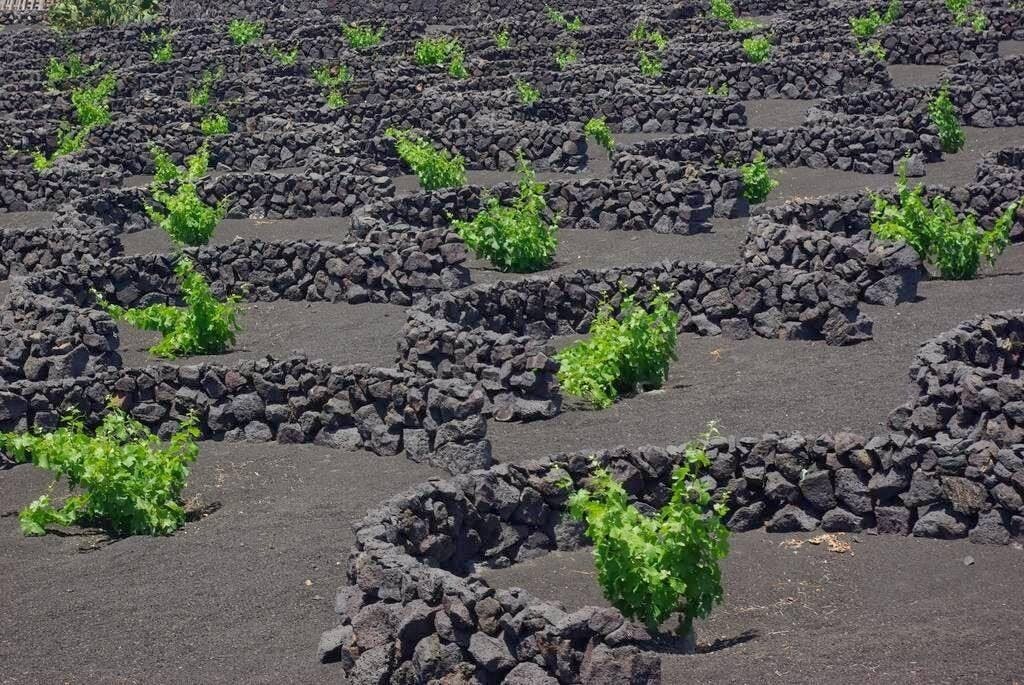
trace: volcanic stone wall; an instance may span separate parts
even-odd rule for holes
[[[485,411],[501,420],[543,418],[558,413],[560,404],[554,375],[558,368],[547,342],[552,336],[586,333],[602,300],[617,308],[625,294],[634,293],[645,303],[657,288],[672,293],[671,305],[680,313],[680,330],[743,339],[755,335],[796,339],[824,339],[832,344],[851,344],[871,337],[871,321],[858,312],[856,287],[825,271],[807,272],[784,268],[758,268],[739,265],[721,266],[709,263],[667,262],[654,266],[588,271],[472,288],[455,293],[443,293],[412,309],[399,348],[400,368],[425,375],[479,380],[490,401]]]
[[[587,607],[571,612],[519,590],[494,588],[474,572],[475,565],[503,567],[557,550],[574,550],[585,544],[580,525],[569,518],[565,507],[571,488],[586,487],[595,465],[609,469],[641,509],[661,508],[669,496],[672,470],[685,457],[684,445],[562,454],[522,465],[501,465],[445,481],[432,481],[384,503],[355,525],[356,542],[349,557],[348,581],[335,600],[341,624],[323,634],[318,652],[323,662],[340,662],[352,679],[423,679],[462,668],[482,682],[577,683],[651,682],[660,679],[660,660],[650,648],[651,636],[613,609]],[[1013,431],[1024,431],[1024,346],[1024,311],[998,313],[967,323],[923,346],[910,372],[921,393],[912,413],[906,406],[894,413],[893,432],[867,437],[847,432],[816,436],[769,434],[748,438],[714,438],[707,447],[711,465],[702,477],[729,506],[728,527],[739,532],[764,525],[769,531],[863,531],[937,538],[969,537],[975,543],[1004,544],[1024,531],[1024,439]],[[966,424],[941,424],[922,416],[933,408],[935,398]],[[980,415],[982,431],[960,430]]]

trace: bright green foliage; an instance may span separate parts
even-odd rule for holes
[[[638,305],[632,295],[624,298],[619,319],[614,318],[610,304],[602,305],[591,327],[589,338],[564,349],[555,356],[561,365],[557,377],[562,390],[570,395],[582,397],[600,409],[610,406],[621,393],[632,393],[647,388],[659,388],[667,378],[670,361],[676,359],[676,343],[678,314],[670,308],[669,293],[658,292],[652,300],[649,311]]]
[[[570,21],[559,11],[549,6],[545,6],[545,14],[551,22],[560,28],[569,32],[576,32],[582,28],[582,21],[580,17],[576,16]]]
[[[200,355],[220,354],[233,344],[240,328],[237,322],[238,295],[231,296],[222,302],[214,297],[206,280],[196,271],[191,259],[181,255],[175,267],[175,273],[181,283],[181,289],[185,307],[179,307],[163,304],[157,304],[135,309],[128,309],[109,303],[95,292],[99,306],[113,318],[124,321],[140,329],[159,332],[164,338],[149,350],[153,355],[165,358]]]
[[[988,24],[988,19],[981,11],[971,12],[970,9],[974,0],[945,0],[945,4],[947,8],[953,15],[954,23],[958,26],[970,25],[974,30],[979,32],[984,30]]]
[[[342,25],[342,31],[347,42],[350,47],[357,50],[362,50],[374,47],[380,43],[385,32],[386,28],[382,23],[376,30],[368,26],[363,26],[355,23],[347,25]]]
[[[313,78],[320,86],[326,90],[330,90],[337,89],[351,81],[352,77],[351,73],[347,66],[343,64],[327,66],[316,68],[312,71]]]
[[[48,12],[48,22],[57,31],[76,31],[92,26],[110,26],[147,21],[155,17],[157,6],[157,0],[58,0]]]
[[[332,90],[327,93],[325,100],[327,107],[331,109],[335,109],[347,106],[348,102],[344,94],[336,90]]]
[[[658,51],[664,51],[667,46],[667,40],[660,30],[652,29],[647,26],[645,21],[641,19],[637,23],[629,35],[630,40],[643,46],[644,44],[649,43]]]
[[[445,36],[425,37],[417,41],[414,47],[414,62],[421,66],[434,66],[443,64],[450,59],[453,54],[464,51],[457,39]]]
[[[173,45],[171,40],[166,41],[152,50],[151,57],[154,63],[168,63],[173,57]]]
[[[431,143],[408,130],[388,128],[384,135],[395,142],[397,154],[414,172],[423,188],[429,191],[445,188],[463,186],[466,181],[464,158],[460,155],[453,155],[445,151],[435,149]]]
[[[554,56],[554,60],[560,71],[563,70],[569,65],[578,61],[578,53],[574,47],[570,47],[566,48],[560,48],[555,51]]]
[[[209,206],[199,197],[196,185],[190,181],[179,184],[174,194],[159,188],[152,190],[153,198],[163,206],[162,210],[153,205],[146,205],[147,215],[164,230],[176,243],[191,246],[198,246],[207,244],[217,225],[226,214],[228,199],[224,198],[217,205]]]
[[[979,230],[974,214],[967,214],[962,221],[958,219],[954,205],[942,197],[933,198],[930,205],[923,199],[923,186],[919,185],[912,190],[908,189],[904,165],[897,186],[899,201],[894,204],[877,195],[873,196],[872,231],[882,239],[904,241],[912,247],[922,259],[936,265],[944,279],[967,280],[975,277],[983,259],[993,265],[1009,243],[1009,235],[1020,200],[1010,204],[990,231]]]
[[[503,28],[494,35],[496,46],[500,49],[508,49],[510,45],[510,34],[507,28]]]
[[[143,34],[142,38],[143,42],[153,45],[151,53],[151,58],[154,63],[168,63],[173,57],[173,39],[174,33],[172,30],[165,28],[156,33],[149,33]]]
[[[720,97],[724,97],[729,95],[730,91],[729,86],[727,82],[723,82],[717,87],[710,85],[706,90],[707,94]]]
[[[73,54],[68,56],[65,61],[55,57],[51,57],[45,70],[45,75],[48,85],[52,89],[59,89],[64,82],[87,75],[99,68],[100,64],[84,65],[80,56]]]
[[[299,50],[297,46],[293,46],[290,50],[285,51],[281,49],[276,45],[272,45],[267,49],[267,54],[273,59],[283,66],[293,66],[297,61],[299,54]]]
[[[698,476],[709,467],[708,443],[718,433],[712,423],[702,437],[686,446],[684,461],[673,471],[671,494],[668,502],[653,516],[646,515],[630,504],[625,488],[603,468],[596,469],[590,481],[590,488],[573,492],[569,500],[569,511],[574,518],[587,524],[586,534],[594,543],[594,557],[600,583],[607,600],[627,618],[643,621],[652,633],[674,614],[681,614],[677,633],[683,637],[691,633],[693,619],[706,617],[723,596],[719,563],[728,553],[729,532],[722,520],[726,513],[725,503],[713,502],[708,487]]]
[[[901,0],[889,0],[885,12],[882,17],[882,19],[884,24],[891,24],[901,17],[903,12],[902,4]]]
[[[728,0],[711,0],[710,5],[710,15],[716,18],[725,21],[729,29],[735,31],[743,31],[753,29],[760,26],[757,22],[750,20],[737,17],[734,9]]]
[[[194,181],[206,175],[209,165],[209,147],[205,142],[195,153],[186,159],[184,167],[179,167],[173,163],[168,153],[157,145],[151,145],[150,152],[154,162],[154,183],[160,186],[164,186],[175,180]]]
[[[90,128],[109,123],[110,119],[109,104],[109,98],[116,86],[116,80],[113,74],[108,74],[93,87],[74,89],[71,94],[71,101],[76,111],[76,119],[78,124],[83,127]]]
[[[767,60],[771,55],[773,48],[770,39],[764,36],[753,36],[743,40],[742,45],[745,54],[750,61],[756,63],[761,63]]]
[[[962,149],[965,143],[965,135],[959,123],[956,112],[951,100],[948,85],[944,84],[929,103],[928,110],[931,123],[938,129],[940,143],[945,153],[955,153]]]
[[[849,20],[851,27],[851,31],[856,38],[868,38],[874,36],[877,30],[882,26],[883,22],[880,13],[876,10],[872,10],[870,13],[862,17],[850,17]]]
[[[455,78],[465,78],[468,76],[468,72],[465,66],[465,55],[461,48],[451,54],[448,66],[448,73]]]
[[[58,158],[74,153],[84,148],[86,139],[91,131],[90,127],[82,127],[75,129],[66,123],[62,123],[57,136],[57,148],[49,157],[39,150],[32,151],[33,161],[33,166],[36,171],[43,171],[51,167]]]
[[[663,71],[663,67],[661,61],[656,57],[651,55],[645,50],[641,50],[638,59],[638,64],[641,75],[650,78],[656,78],[662,75]]]
[[[452,225],[458,235],[477,256],[486,259],[501,270],[520,273],[538,271],[549,266],[557,247],[558,216],[549,223],[545,218],[548,210],[544,195],[546,186],[536,181],[535,174],[521,153],[518,152],[519,195],[510,206],[502,205],[494,196],[486,198],[484,208],[470,220],[453,220]]]
[[[264,30],[264,22],[250,22],[244,19],[234,19],[228,25],[227,32],[232,41],[239,46],[244,46],[253,42],[262,37]]]
[[[764,154],[759,151],[754,156],[752,162],[742,165],[740,169],[743,185],[743,195],[751,204],[757,204],[764,201],[773,189],[778,186],[778,181],[770,177],[766,160]]]
[[[539,90],[527,82],[517,79],[515,82],[515,86],[520,102],[525,105],[531,105],[540,100],[540,94]]]
[[[151,151],[153,155],[156,172],[151,192],[153,198],[162,208],[155,205],[146,205],[147,216],[165,230],[176,244],[195,246],[207,244],[216,226],[226,214],[228,199],[224,198],[215,206],[208,205],[200,199],[195,181],[205,175],[209,160],[208,147],[204,144],[196,153],[188,158],[184,170],[178,169],[163,151],[155,147]],[[173,194],[167,186],[172,181],[181,181]]]
[[[584,133],[589,136],[593,137],[599,144],[607,150],[610,156],[615,144],[611,131],[606,122],[605,117],[601,117],[593,117],[588,120],[584,127]]]
[[[189,100],[192,105],[199,108],[204,108],[209,104],[213,89],[218,81],[223,77],[224,71],[223,67],[219,67],[215,70],[205,70],[202,75],[198,87],[189,90]]]
[[[862,43],[857,41],[858,52],[863,56],[871,57],[880,62],[884,62],[887,56],[887,52],[878,40],[872,40]]]
[[[0,433],[0,448],[18,462],[30,462],[56,475],[50,491],[63,476],[73,494],[57,506],[47,493],[21,510],[19,517],[22,532],[26,535],[45,535],[48,525],[68,526],[76,524],[99,524],[119,536],[139,534],[164,535],[172,533],[184,523],[186,515],[180,498],[189,472],[187,467],[199,456],[196,441],[200,435],[195,416],[189,416],[167,444],[112,402],[108,413],[93,435],[87,434],[81,415],[75,410],[65,416],[63,427],[48,433]]]
[[[203,117],[200,122],[200,129],[203,135],[209,136],[225,134],[229,132],[229,122],[226,116],[220,113],[212,113]]]

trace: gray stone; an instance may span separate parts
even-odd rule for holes
[[[474,633],[470,638],[468,650],[470,654],[480,666],[490,673],[499,673],[509,670],[515,663],[507,646],[502,639],[491,637],[483,633]]]
[[[525,662],[519,664],[506,675],[503,681],[504,685],[558,685],[558,680],[551,676],[539,666],[530,662]]]
[[[822,529],[829,532],[859,532],[863,530],[865,522],[863,517],[841,508],[835,508],[826,512],[822,518],[821,523]]]
[[[814,530],[819,525],[819,520],[815,518],[795,505],[789,504],[778,511],[766,524],[766,529],[770,532],[789,532]]]
[[[826,511],[836,506],[836,501],[829,472],[824,470],[808,472],[800,482],[800,491],[805,499],[818,511]]]
[[[993,544],[1006,545],[1010,539],[1010,534],[1003,517],[998,511],[993,510],[988,512],[980,514],[976,526],[970,531],[969,536],[970,541],[977,544]]]
[[[946,539],[954,539],[964,537],[967,533],[967,526],[963,519],[950,511],[939,508],[931,511],[920,517],[913,528],[913,536]]]

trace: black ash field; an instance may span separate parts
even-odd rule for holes
[[[110,398],[163,439],[175,433],[190,412],[199,417],[199,454],[183,494],[189,520],[171,536],[116,536],[90,526],[57,527],[41,538],[21,535],[18,512],[48,489],[47,472],[0,457],[0,683],[471,683],[486,684],[1016,682],[1023,672],[1020,582],[1024,566],[1024,205],[1024,68],[1024,4],[1002,1],[751,0],[641,3],[258,0],[224,4],[164,0],[140,21],[54,32],[42,3],[0,1],[0,431],[50,430],[73,407],[95,426]],[[722,563],[725,602],[696,624],[697,653],[679,654],[622,617],[601,594],[587,541],[568,515],[562,480],[585,486],[597,457],[642,505],[660,506],[681,448],[713,419],[719,424],[704,482],[727,503],[732,552]],[[620,397],[607,409],[585,407],[560,387],[558,350],[585,337],[602,302],[649,301],[666,291],[679,322],[675,356],[663,387]],[[972,214],[984,235],[1006,228],[1006,251],[970,279],[956,281],[907,243],[883,239],[872,230],[875,196],[896,202],[901,167],[926,200],[947,199],[955,223]],[[174,265],[189,257],[215,297],[238,296],[240,333],[227,350],[158,359],[149,350],[162,336],[114,319],[96,297],[125,308],[184,303]],[[472,251],[455,227],[496,197],[508,205],[517,193],[517,151],[534,171],[559,242],[550,260],[532,273],[508,273]],[[148,209],[160,184],[154,144],[178,164],[205,148],[209,171],[166,187],[193,186],[197,204],[224,210],[206,245],[178,247]],[[406,129],[465,162],[465,183],[427,191],[389,130]],[[930,105],[943,88],[966,140],[952,153]],[[776,185],[762,202],[751,201],[751,164],[762,155]],[[601,145],[588,122],[605,123],[615,145]]]

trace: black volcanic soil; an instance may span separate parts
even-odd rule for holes
[[[805,541],[820,534],[778,535],[757,531],[731,536],[731,553],[722,563],[725,599],[706,620],[696,622],[698,654],[663,656],[663,682],[667,685],[690,683],[909,683],[1014,682],[1012,675],[1024,672],[1024,655],[1012,647],[1024,637],[1020,620],[1024,599],[1016,589],[1024,554],[1019,544],[1001,547],[887,536],[842,535],[838,539],[851,545],[850,552],[836,553]],[[563,603],[569,611],[588,605],[607,606],[596,578],[590,549],[569,553],[554,553],[501,570],[483,570],[482,575],[495,587],[521,586],[542,599]]]
[[[334,620],[333,601],[353,538],[348,524],[392,494],[440,473],[401,458],[347,452],[306,445],[278,445],[274,443],[203,443],[185,495],[197,499],[194,506],[219,508],[167,538],[138,536],[108,543],[102,536],[77,529],[43,538],[25,538],[19,533],[17,511],[46,490],[47,474],[27,464],[0,473],[0,576],[4,577],[0,604],[0,683],[261,683],[265,684],[339,682],[340,672],[316,663],[315,650],[320,632]]]

